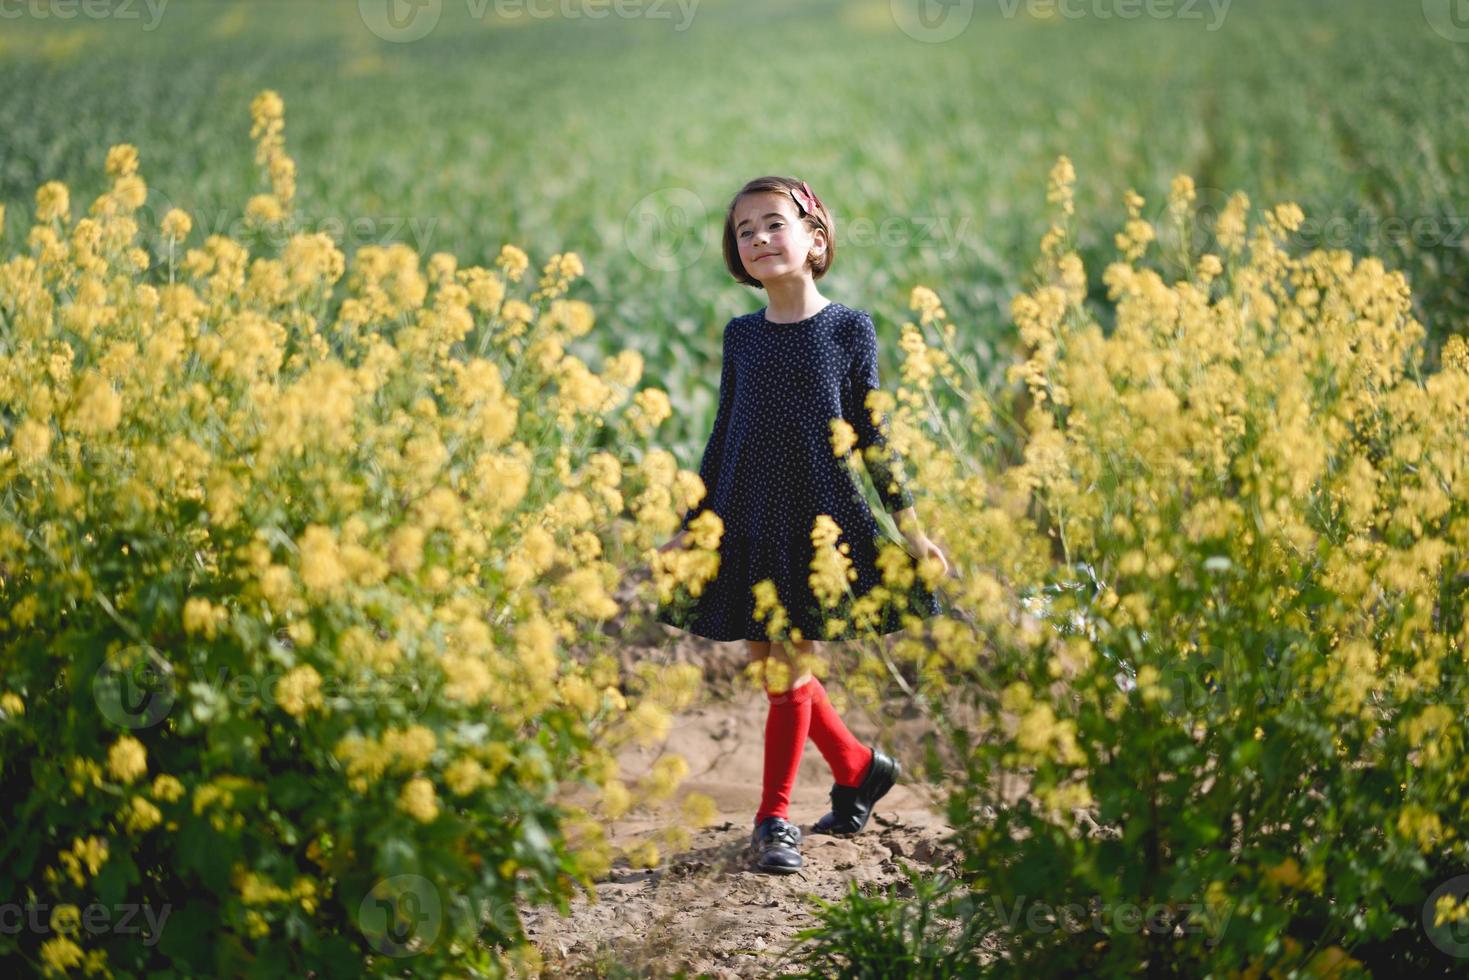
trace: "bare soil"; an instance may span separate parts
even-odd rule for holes
[[[656,869],[633,868],[620,859],[592,895],[578,896],[564,919],[555,908],[535,907],[520,910],[530,937],[543,954],[547,976],[706,976],[720,978],[771,976],[794,966],[783,958],[798,931],[815,923],[809,896],[837,902],[853,881],[872,891],[893,885],[906,895],[905,865],[941,872],[951,869],[956,855],[938,792],[920,781],[920,740],[932,727],[919,711],[898,701],[876,713],[848,707],[842,717],[855,736],[897,758],[904,768],[898,784],[878,803],[865,830],[849,838],[812,834],[811,827],[830,807],[831,772],[813,742],[805,745],[790,808],[790,819],[802,829],[803,868],[795,874],[773,875],[757,871],[749,841],[761,793],[764,729],[768,706],[764,693],[739,676],[747,659],[743,642],[721,644],[670,631],[645,635],[650,644],[626,646],[626,659],[698,663],[704,670],[707,698],[676,717],[667,743],[649,748],[630,745],[618,755],[624,780],[632,786],[665,751],[685,757],[690,771],[673,802],[657,812],[636,812],[607,826],[608,836],[617,845],[636,844],[670,821],[681,795],[694,790],[713,798],[719,815],[709,827],[694,831],[690,847],[664,855]],[[838,705],[844,693],[835,669],[822,682]]]

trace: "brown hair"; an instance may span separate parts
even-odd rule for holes
[[[733,196],[727,208],[723,237],[723,252],[727,269],[736,280],[744,284],[759,287],[761,283],[747,272],[740,257],[734,223],[734,210],[737,203],[744,195],[771,192],[790,196],[797,213],[808,222],[808,226],[813,232],[819,228],[825,233],[826,245],[823,255],[808,262],[814,279],[820,279],[830,267],[835,252],[834,223],[824,203],[818,204],[814,212],[805,214],[790,192],[800,188],[802,180],[781,176],[763,176],[748,182]]]

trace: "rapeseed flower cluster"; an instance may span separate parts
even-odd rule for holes
[[[1071,242],[1075,170],[1061,159],[1046,191],[1058,214],[1043,243],[1035,282],[1011,303],[1022,354],[1008,370],[1008,400],[972,414],[987,420],[932,514],[961,559],[960,607],[984,638],[979,662],[967,674],[982,710],[964,735],[966,776],[949,809],[962,818],[972,885],[992,897],[1046,894],[1048,903],[1160,904],[1198,927],[1173,933],[1168,956],[1194,973],[1248,967],[1251,974],[1353,969],[1352,944],[1418,933],[1418,906],[1404,916],[1372,880],[1423,899],[1463,861],[1469,763],[1461,726],[1469,529],[1469,345],[1451,337],[1431,372],[1405,278],[1375,258],[1328,250],[1297,254],[1288,245],[1305,214],[1291,203],[1255,210],[1245,194],[1231,195],[1202,254],[1190,250],[1197,189],[1184,175],[1172,181],[1164,225],[1147,222],[1141,195],[1129,191],[1115,259],[1099,271],[1109,304],[1097,309],[1087,298],[1089,273]],[[1010,932],[1005,946],[1016,965],[1039,971],[1129,972],[1158,953],[1145,933],[1072,934]],[[967,461],[986,477],[971,489],[962,476]]]
[[[618,857],[598,823],[670,797],[686,771],[667,765],[633,791],[617,781],[616,749],[633,739],[656,745],[696,694],[697,678],[677,671],[625,693],[617,660],[599,651],[606,624],[651,603],[650,590],[623,591],[624,573],[674,528],[699,479],[649,442],[672,412],[666,391],[642,386],[643,358],[626,350],[594,367],[572,351],[598,327],[592,306],[569,294],[586,270],[575,252],[557,253],[537,271],[525,251],[508,243],[486,268],[391,243],[344,255],[330,236],[295,230],[296,165],[286,151],[283,101],[264,91],[249,106],[265,190],[245,204],[246,215],[282,231],[250,242],[199,232],[187,211],[171,208],[155,229],[138,224],[147,192],[136,147],[120,144],[106,154],[107,189],[80,217],[66,185],[52,180],[36,191],[34,227],[0,257],[0,644],[6,667],[0,691],[8,758],[55,773],[5,810],[33,860],[12,863],[6,891],[85,905],[93,880],[157,882],[165,894],[207,894],[217,919],[169,952],[107,933],[59,936],[32,951],[52,970],[209,972],[210,946],[228,941],[268,961],[306,929],[377,956],[355,916],[363,877],[412,853],[455,872],[440,885],[487,902],[563,896]],[[446,971],[479,955],[467,934],[437,941],[420,962]],[[502,955],[521,956],[525,937],[502,920]],[[86,703],[94,730],[77,729],[71,705]],[[698,576],[713,568],[707,551],[684,569]],[[581,784],[594,794],[574,806],[565,787]],[[301,847],[312,863],[281,859]],[[709,819],[695,800],[688,819]]]

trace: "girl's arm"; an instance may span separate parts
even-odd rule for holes
[[[731,357],[730,324],[727,323],[723,335],[722,363],[718,397],[719,401],[713,428],[705,449],[700,468],[700,476],[705,486],[706,496],[700,503],[689,508],[684,515],[675,536],[684,532],[694,517],[708,504],[721,463],[735,385],[733,361]]]
[[[853,340],[853,357],[850,371],[843,387],[843,415],[853,427],[856,437],[856,446],[862,457],[885,509],[897,517],[906,513],[911,519],[914,499],[903,478],[903,458],[888,445],[882,430],[888,425],[885,414],[874,423],[873,413],[866,405],[867,395],[881,386],[878,365],[878,351],[875,327],[870,316],[864,313],[858,323]]]
[[[940,547],[929,539],[919,525],[913,497],[903,477],[903,457],[888,445],[882,431],[888,423],[885,416],[873,422],[873,412],[865,406],[868,393],[880,388],[875,327],[869,315],[863,313],[854,340],[854,354],[851,371],[843,386],[845,418],[853,425],[859,449],[884,506],[893,516],[910,554],[919,559],[931,556],[939,561],[945,575],[950,573],[949,561]]]

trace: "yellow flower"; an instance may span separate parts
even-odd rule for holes
[[[1197,197],[1194,179],[1190,176],[1179,174],[1173,180],[1170,188],[1169,201],[1170,211],[1177,217],[1184,215]]]
[[[245,214],[247,219],[256,224],[271,224],[281,221],[284,216],[284,211],[280,200],[273,194],[259,194],[251,197],[247,203]]]
[[[633,409],[629,413],[630,420],[639,435],[646,437],[664,421],[672,416],[672,407],[667,393],[661,389],[649,388],[640,390],[633,400]]]
[[[468,290],[470,302],[479,312],[494,314],[498,309],[505,296],[505,286],[503,281],[496,275],[480,267],[472,267],[458,272],[458,277]]]
[[[603,784],[600,806],[607,819],[614,820],[625,814],[631,807],[631,796],[626,786],[623,782],[614,779]]]
[[[1287,857],[1279,864],[1265,869],[1265,879],[1271,883],[1292,888],[1298,887],[1303,881],[1298,864],[1294,857]]]
[[[501,318],[509,323],[528,323],[534,316],[534,312],[530,305],[519,299],[511,299],[505,302],[501,310]]]
[[[637,868],[653,868],[658,865],[660,857],[659,849],[653,841],[644,841],[625,852],[630,866]]]
[[[184,789],[180,781],[172,775],[162,774],[155,778],[152,788],[152,794],[157,798],[166,802],[175,802],[183,795]]]
[[[858,444],[855,430],[844,418],[834,418],[829,421],[831,435],[830,440],[834,455],[838,457],[844,457]]]
[[[125,212],[130,213],[137,210],[145,203],[147,196],[147,189],[145,181],[138,175],[134,174],[116,179],[112,189],[113,198],[120,203]],[[146,262],[138,269],[146,268]]]
[[[414,777],[407,782],[401,790],[398,806],[415,819],[424,823],[432,822],[439,815],[439,808],[433,783],[424,777]]]
[[[215,607],[206,598],[192,597],[185,602],[182,614],[183,627],[187,635],[202,635],[206,640],[215,638],[218,623],[222,621],[225,615],[225,610]]]
[[[53,931],[61,934],[68,935],[77,933],[80,927],[80,911],[76,905],[69,903],[65,903],[54,906],[50,918],[50,926]]]
[[[116,780],[125,783],[130,783],[145,774],[147,770],[145,748],[137,739],[130,735],[123,735],[109,748],[107,765],[110,773]]]
[[[1084,265],[1079,255],[1073,252],[1068,252],[1059,259],[1058,264],[1059,281],[1068,301],[1074,305],[1082,303],[1086,295],[1087,283]]]
[[[303,585],[309,590],[316,592],[334,592],[347,581],[346,571],[342,563],[336,537],[332,530],[322,525],[314,524],[306,528],[299,543],[300,556],[300,574]]]
[[[1068,157],[1063,155],[1059,157],[1050,173],[1047,196],[1048,203],[1059,205],[1061,212],[1065,215],[1074,214],[1073,186],[1076,180],[1076,174],[1072,163]]]
[[[395,529],[388,541],[388,564],[396,572],[406,575],[411,575],[417,572],[422,564],[425,533],[422,528],[410,524]]]
[[[1298,230],[1304,219],[1304,213],[1299,206],[1293,203],[1279,204],[1268,216],[1268,219],[1279,228],[1282,233],[1289,233]]]
[[[625,716],[627,725],[632,729],[639,744],[649,746],[665,741],[672,726],[672,719],[662,707],[647,700],[642,700],[630,711]]]
[[[487,781],[487,775],[478,761],[467,757],[461,757],[447,767],[444,772],[445,783],[454,794],[465,797]]]
[[[313,707],[320,707],[323,703],[323,698],[320,690],[321,678],[318,672],[310,665],[298,665],[278,680],[274,689],[275,697],[282,710],[299,719]]]
[[[1248,196],[1242,192],[1238,192],[1230,198],[1225,207],[1220,213],[1216,221],[1215,234],[1221,245],[1232,255],[1237,254],[1245,243],[1246,230],[1246,218],[1250,203]]]
[[[192,220],[186,212],[176,208],[172,208],[163,217],[160,228],[164,236],[174,241],[180,241],[188,237],[192,229]]]
[[[1417,804],[1407,804],[1400,813],[1396,823],[1399,834],[1415,843],[1423,853],[1429,853],[1444,840],[1444,831],[1442,823],[1438,816]]]
[[[925,325],[929,324],[936,320],[941,320],[946,317],[946,313],[937,294],[928,287],[920,285],[915,287],[910,291],[909,308],[920,312],[920,322]]]
[[[500,267],[512,282],[519,282],[529,265],[528,257],[522,250],[513,245],[505,244],[502,248],[495,264]]]
[[[78,888],[84,885],[86,878],[81,869],[85,866],[87,874],[95,876],[107,858],[109,851],[106,841],[94,836],[90,836],[84,839],[74,839],[71,849],[60,854],[59,858],[65,873]]]
[[[1469,917],[1469,903],[1462,902],[1450,893],[1441,895],[1436,901],[1435,906],[1434,927],[1440,927],[1448,923],[1459,922]]]
[[[265,568],[261,573],[259,586],[262,596],[273,609],[284,610],[293,595],[293,579],[289,567],[273,564]]]
[[[80,965],[83,960],[82,949],[74,942],[63,935],[46,940],[41,946],[40,955],[48,975],[55,973],[65,975],[67,971]]]
[[[850,587],[848,582],[856,580],[857,573],[849,556],[850,546],[845,542],[839,542],[840,529],[829,515],[821,514],[814,519],[811,535],[813,553],[808,581],[813,591],[826,607],[834,606],[846,595]]]
[[[437,746],[437,740],[432,730],[423,725],[415,724],[401,730],[391,730],[384,735],[382,741],[382,751],[400,771],[411,772],[427,766]]]
[[[1167,690],[1161,683],[1162,676],[1160,672],[1155,666],[1149,664],[1143,666],[1137,671],[1136,684],[1138,690],[1145,703],[1154,703],[1164,699],[1168,696]]]
[[[100,435],[115,429],[120,423],[122,415],[122,399],[106,378],[97,370],[89,370],[80,386],[70,424],[83,435]]]
[[[686,794],[681,803],[681,807],[684,817],[696,828],[702,828],[711,825],[718,816],[718,807],[714,800],[706,794],[696,791]]]
[[[31,419],[25,419],[16,427],[12,443],[16,456],[22,465],[33,465],[48,455],[51,441],[51,431],[50,426]]]
[[[161,821],[161,813],[157,807],[149,801],[140,796],[135,796],[130,799],[129,806],[123,817],[124,827],[131,831],[146,831],[158,825]]]
[[[36,219],[40,222],[47,222],[69,216],[70,209],[68,188],[63,183],[53,180],[42,185],[36,192]]]
[[[643,788],[646,800],[651,803],[660,802],[670,798],[689,771],[689,767],[684,757],[675,753],[661,755],[644,780]]]
[[[130,176],[136,172],[139,160],[137,148],[131,144],[119,144],[110,148],[106,156],[105,173],[109,176],[115,178]]]
[[[253,871],[246,870],[242,865],[237,864],[234,868],[234,881],[240,893],[242,902],[247,905],[265,905],[289,900],[290,894],[279,885]]]

